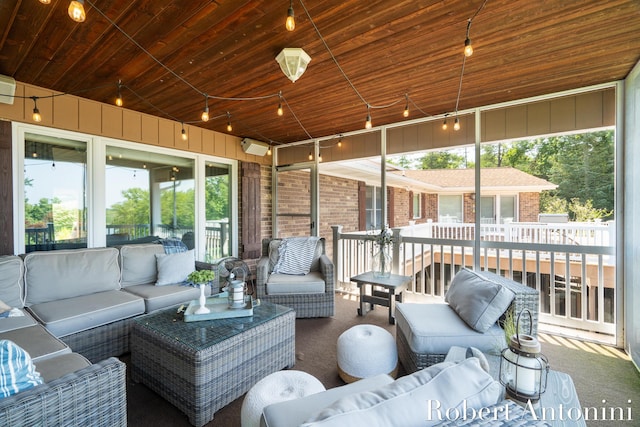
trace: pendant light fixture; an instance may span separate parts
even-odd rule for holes
[[[407,118],[409,115],[410,114],[409,109],[409,101],[408,94],[405,94],[406,103],[405,108],[403,112],[403,117]]]
[[[186,141],[188,138],[186,131],[184,127],[184,123],[180,124],[182,125],[181,133],[181,137],[183,141]]]
[[[229,112],[227,112],[227,119],[228,119],[226,128],[227,132],[232,132],[233,128],[230,120],[231,116]]]
[[[86,18],[84,7],[84,0],[72,0],[69,5],[68,9],[68,13],[72,20],[79,23],[84,22]]]
[[[307,66],[311,60],[311,57],[301,48],[284,48],[275,58],[279,64],[282,71],[285,75],[288,78],[293,82],[300,78],[305,71]]]
[[[294,12],[292,2],[292,0],[290,0],[290,5],[288,9],[286,21],[285,26],[288,31],[294,31],[295,27],[295,23]]]
[[[459,119],[456,117],[454,121],[454,130],[456,131],[460,130],[460,126]]]

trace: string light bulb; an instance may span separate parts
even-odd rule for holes
[[[231,116],[229,112],[227,112],[227,117],[228,119],[226,129],[228,132],[232,132],[233,128],[230,120]]]
[[[443,130],[447,130],[448,129],[447,118],[445,117],[443,122],[442,127]]]
[[[468,36],[465,40],[464,46],[464,54],[467,58],[468,57],[472,56],[473,52],[473,48],[471,44],[471,41],[469,37]]]
[[[185,141],[189,138],[188,137],[186,131],[184,127],[184,123],[182,123],[181,136],[182,140]]]
[[[456,116],[454,123],[454,130],[456,131],[460,130],[460,125],[459,120]]]
[[[337,145],[340,149],[342,146],[342,137],[340,137],[338,141]]]
[[[272,155],[271,145],[270,144],[267,151],[267,155]]]
[[[39,0],[41,3],[46,4],[50,4],[51,2],[51,0]]]
[[[278,104],[277,115],[279,116],[283,116],[284,112],[282,107],[282,103],[281,102]]]
[[[209,112],[208,101],[208,97],[205,93],[205,106],[203,111],[201,115],[201,120],[205,122],[207,122],[209,119]]]
[[[121,80],[118,81],[117,89],[118,87],[117,96],[115,100],[115,105],[119,107],[122,107],[123,105],[123,100],[121,94]]]
[[[35,96],[30,97],[33,99],[34,103],[34,105],[32,117],[33,121],[37,122],[41,122],[42,121],[42,117],[37,106],[37,99],[39,99]]]
[[[319,152],[318,161],[318,162],[322,162],[322,156]]]
[[[372,123],[370,111],[370,107],[368,105],[367,108],[367,114],[365,124],[365,128],[367,129],[371,129],[372,127]]]
[[[292,0],[290,0],[290,5],[288,9],[286,21],[285,26],[288,31],[294,31],[295,27],[295,23],[294,12],[292,2]]]
[[[312,151],[309,151],[308,158],[308,160],[311,160],[309,161],[313,160],[313,156]]]
[[[71,19],[79,23],[84,22],[86,18],[84,7],[84,0],[72,0],[69,5],[68,9],[68,13]]]
[[[405,94],[406,102],[405,108],[403,112],[403,117],[407,118],[408,117],[410,113],[409,108],[409,101],[408,94]]]

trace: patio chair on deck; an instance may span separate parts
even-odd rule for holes
[[[280,239],[262,239],[262,256],[257,263],[256,284],[256,298],[293,308],[296,312],[296,318],[327,317],[333,316],[335,312],[334,275],[334,267],[332,262],[325,253],[325,238],[309,237],[299,237]]]
[[[474,347],[483,352],[497,355],[506,345],[504,326],[506,313],[511,312],[513,322],[525,308],[531,312],[531,320],[524,314],[520,319],[520,329],[521,333],[536,335],[539,309],[539,292],[525,285],[487,271],[473,271],[463,267],[454,277],[445,297],[446,304],[440,303],[425,304],[419,303],[396,303],[396,340],[399,358],[405,369],[409,373],[443,361],[452,346]]]

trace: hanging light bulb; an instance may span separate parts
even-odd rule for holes
[[[460,129],[460,125],[459,120],[456,116],[454,123],[454,130],[458,131]]]
[[[39,99],[35,96],[30,97],[32,98],[34,102],[34,106],[33,110],[32,119],[36,122],[40,122],[42,121],[42,117],[37,106],[37,99]]]
[[[35,151],[32,152],[32,157],[35,158],[39,157],[38,156],[38,153]]]
[[[186,131],[184,127],[184,123],[182,123],[181,136],[182,140],[185,141],[189,138],[188,137]]]
[[[342,137],[340,137],[340,139],[338,141],[337,145],[340,149],[342,146]]]
[[[201,120],[205,122],[207,122],[209,119],[209,114],[208,99],[208,95],[205,94],[205,106],[201,116]]]
[[[318,161],[318,162],[322,162],[322,156],[319,152]]]
[[[308,158],[308,160],[311,160],[309,161],[313,160],[313,156],[312,151],[309,151]]]
[[[403,112],[403,117],[408,117],[410,113],[409,110],[409,103],[408,94],[405,94],[406,102],[405,108]]]
[[[51,170],[53,171],[57,170],[56,169],[55,161],[53,161],[51,166]]]
[[[294,12],[292,2],[292,0],[290,0],[290,5],[288,9],[286,21],[285,26],[288,31],[294,31],[295,27],[295,23]]]
[[[372,127],[372,123],[369,106],[367,106],[367,115],[365,123],[365,128],[367,129],[371,129]]]
[[[68,8],[68,13],[72,20],[80,23],[85,21],[86,17],[84,6],[84,0],[72,0]]]
[[[122,107],[123,105],[123,100],[121,94],[121,80],[119,80],[118,83],[117,87],[118,89],[117,96],[115,100],[115,105],[119,106],[117,107]]]
[[[267,155],[272,155],[271,145],[269,145],[269,147],[267,151]]]
[[[464,53],[465,57],[470,57],[473,53],[473,46],[472,48],[470,37],[469,38],[471,24],[473,19],[469,19],[467,25],[466,34],[466,38],[464,44]]]
[[[283,116],[284,112],[282,106],[282,104],[281,101],[278,105],[278,107],[277,112],[278,116]]]
[[[471,44],[471,41],[469,37],[467,37],[464,44],[464,54],[467,58],[468,57],[472,56],[473,52],[473,48]]]
[[[443,130],[447,130],[448,126],[447,122],[447,118],[445,117],[443,122],[442,127]]]
[[[51,2],[51,0],[39,0],[41,3],[46,4],[50,4]]]
[[[233,128],[231,124],[230,119],[231,116],[229,112],[227,112],[227,115],[228,119],[226,129],[228,132],[232,132]]]

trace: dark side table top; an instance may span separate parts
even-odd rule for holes
[[[378,277],[374,276],[373,272],[369,271],[352,277],[351,276],[350,281],[357,283],[358,285],[365,284],[369,284],[377,286],[382,286],[387,288],[391,288],[404,287],[408,285],[412,279],[411,276],[407,276],[392,274],[388,277]]]

